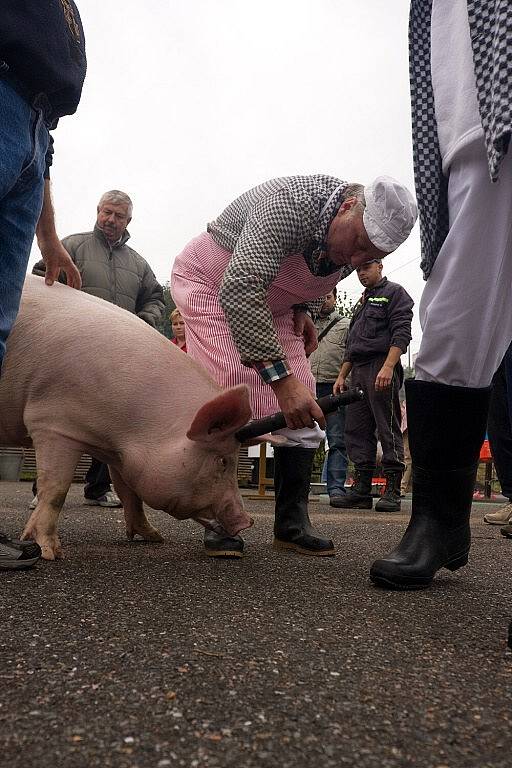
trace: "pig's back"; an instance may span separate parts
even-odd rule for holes
[[[62,285],[46,286],[43,278],[27,275],[19,315],[8,342],[0,382],[0,443],[22,442],[27,430],[22,424],[40,422],[39,413],[51,414],[52,426],[79,430],[87,420],[87,429],[96,434],[105,422],[115,422],[127,431],[142,428],[173,426],[197,404],[197,408],[219,392],[219,387],[209,378],[208,374],[161,334],[134,315],[105,301]],[[82,442],[93,436],[81,434]]]

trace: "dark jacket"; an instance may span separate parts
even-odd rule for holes
[[[2,0],[0,16],[0,76],[5,76],[31,104],[36,101],[44,110],[49,125],[63,115],[75,112],[79,102],[86,71],[85,43],[83,30],[77,7],[71,0]]]
[[[412,299],[402,286],[383,278],[375,287],[366,290],[356,307],[350,324],[344,359],[355,364],[368,362],[378,356],[387,355],[391,346],[396,346],[405,353],[411,339],[412,310],[414,303]]]
[[[130,236],[127,230],[118,244],[111,247],[100,229],[96,225],[94,231],[71,235],[63,239],[62,243],[81,273],[83,291],[101,298],[134,313],[154,327],[158,324],[165,307],[162,286],[158,283],[150,267],[143,257],[125,244]],[[45,264],[41,260],[33,267],[33,274],[45,275]],[[62,272],[59,278],[60,282],[66,282],[65,276]]]

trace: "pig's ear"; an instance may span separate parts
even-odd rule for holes
[[[227,390],[200,408],[195,417],[186,435],[189,440],[212,442],[231,436],[249,421],[252,415],[249,398],[249,391],[247,385],[241,385]]]

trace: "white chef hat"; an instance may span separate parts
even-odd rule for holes
[[[363,214],[363,224],[370,240],[378,249],[386,253],[392,252],[407,239],[416,221],[417,215],[417,206],[414,198],[407,188],[391,177],[387,176],[379,176],[369,185],[364,188],[366,204]]]

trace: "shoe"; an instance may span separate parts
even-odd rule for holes
[[[394,471],[390,470],[385,470],[384,473],[386,484],[384,492],[375,505],[375,510],[383,512],[398,512],[401,510],[400,491],[400,485],[402,477],[402,472],[398,470]]]
[[[225,535],[219,534],[211,530],[205,529],[204,540],[205,552],[207,556],[211,557],[235,559],[243,557],[244,541],[240,536],[231,537],[226,534]]]
[[[336,508],[340,507],[343,503],[344,498],[345,500],[346,493],[342,494],[337,494],[329,497],[329,505],[332,507]]]
[[[480,450],[485,434],[491,388],[469,388],[408,379],[405,384],[407,403],[409,442],[413,463],[413,489],[411,518],[402,540],[392,552],[373,563],[370,572],[370,580],[378,586],[390,589],[410,590],[427,588],[432,582],[437,571],[445,567],[453,572],[467,563],[471,538],[469,521]]]
[[[36,507],[38,503],[38,498],[37,493],[33,498],[29,505],[29,509],[34,510]]]
[[[308,501],[312,466],[316,450],[302,447],[274,447],[274,456],[275,519],[273,549],[290,550],[300,554],[314,556],[335,556],[335,551],[333,542],[316,534],[312,528],[308,513]]]
[[[22,541],[12,539],[3,534],[0,534],[0,570],[17,570],[30,568],[41,558],[41,549],[37,543],[31,540]]]
[[[337,498],[336,508],[355,509],[372,509],[373,501],[371,494],[373,469],[356,469],[354,473],[354,482],[346,494]]]
[[[102,496],[96,499],[84,498],[84,505],[105,507],[108,508],[122,508],[122,502],[114,491],[109,491]]]
[[[508,523],[512,518],[512,500],[510,500],[509,503],[502,505],[499,509],[494,512],[485,514],[483,519],[485,523],[493,525],[503,525]]]
[[[507,538],[512,538],[512,523],[501,528],[500,533]]]

